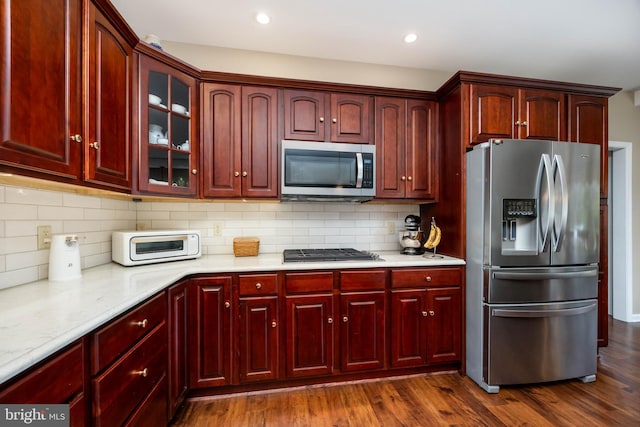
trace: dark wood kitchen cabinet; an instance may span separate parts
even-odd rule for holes
[[[244,383],[278,379],[280,375],[280,332],[281,328],[279,316],[278,274],[266,274],[244,275],[238,277],[239,299],[239,325],[238,330],[239,344],[238,348],[239,362],[239,382]]]
[[[74,183],[87,183],[120,191],[128,191],[131,187],[130,156],[131,129],[130,124],[131,79],[132,71],[132,46],[137,41],[131,32],[123,32],[91,2],[54,0],[2,0],[4,30],[0,36],[3,66],[0,70],[0,79],[7,84],[0,96],[0,119],[3,124],[0,145],[0,170],[9,170],[36,177]],[[88,6],[88,28],[84,31],[83,4]]]
[[[69,404],[70,426],[75,427],[82,427],[89,424],[88,395],[85,389],[84,374],[87,360],[85,346],[82,339],[63,349],[15,379],[3,385],[0,391],[0,403],[5,404]]]
[[[318,91],[291,89],[284,89],[284,139],[325,142],[356,143],[369,144],[373,143],[373,97],[368,95],[341,93],[330,93]]]
[[[376,186],[376,198],[405,199],[428,199],[433,200],[437,198],[437,168],[438,162],[436,150],[437,122],[437,104],[431,101],[409,100],[399,98],[375,97],[375,136],[377,169]]]
[[[346,372],[380,369],[385,367],[386,357],[386,296],[385,292],[386,282],[386,272],[382,270],[374,271],[340,271],[340,293],[339,300],[340,312],[339,319],[341,371]]]
[[[334,367],[334,327],[333,272],[315,272],[311,273],[285,273],[285,284],[287,296],[285,297],[286,313],[286,337],[285,341],[286,355],[286,373],[289,378],[329,375],[333,373]]]
[[[208,197],[239,197],[276,198],[278,194],[278,92],[276,88],[269,88],[209,83],[202,83],[203,147],[203,196]]]
[[[138,192],[169,195],[196,196],[198,187],[198,147],[199,135],[197,125],[198,110],[197,99],[197,84],[195,78],[170,64],[145,54],[138,54],[138,97],[139,115],[137,152],[138,156]]]
[[[168,315],[168,355],[169,359],[168,372],[168,403],[169,413],[168,418],[172,419],[178,409],[186,396],[189,386],[189,375],[188,344],[187,340],[188,334],[188,297],[187,292],[190,281],[187,279],[178,282],[167,289]]]
[[[231,303],[231,296],[232,276],[212,276],[214,277],[192,278],[188,289],[189,309],[188,321],[189,325],[189,364],[190,368],[189,379],[189,387],[195,389],[232,384],[233,351],[232,342],[232,314],[234,310]]]

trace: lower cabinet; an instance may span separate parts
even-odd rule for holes
[[[169,419],[172,419],[184,399],[189,388],[189,373],[187,337],[188,317],[188,304],[187,291],[190,280],[182,280],[170,287],[167,292],[168,302],[168,355],[169,359],[168,370],[168,393]]]

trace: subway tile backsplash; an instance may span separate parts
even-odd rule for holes
[[[83,269],[111,262],[111,231],[127,229],[198,229],[202,236],[202,249],[204,254],[232,254],[232,238],[240,236],[260,237],[260,253],[278,253],[287,248],[353,247],[362,250],[380,251],[387,250],[399,250],[398,231],[402,230],[404,217],[409,214],[419,214],[419,205],[397,204],[302,203],[213,201],[139,202],[18,186],[0,185],[0,289],[47,278],[49,249],[37,250],[37,226],[50,224],[53,234],[70,233],[77,234],[80,239],[81,260]]]

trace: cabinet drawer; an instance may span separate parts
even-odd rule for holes
[[[381,290],[385,289],[386,277],[386,272],[383,270],[369,270],[367,271],[344,271],[340,272],[340,289],[353,291],[360,290]]]
[[[166,324],[164,323],[144,338],[120,359],[92,381],[93,389],[93,402],[95,426],[110,426],[121,425],[148,394],[156,383],[166,375],[167,359],[167,333]]]
[[[164,292],[149,301],[134,309],[130,312],[120,317],[115,321],[100,329],[92,335],[92,374],[95,374],[103,369],[117,357],[133,345],[138,339],[146,334],[159,324],[165,321],[167,305]]]
[[[285,276],[286,293],[300,293],[324,291],[331,291],[333,288],[333,272],[315,272],[313,273],[287,273]]]
[[[154,427],[167,425],[167,377],[165,376],[160,379],[146,398],[138,407],[135,412],[127,422],[125,427]]]
[[[239,278],[239,292],[240,296],[250,296],[269,295],[277,293],[277,274],[260,274],[258,275],[241,275]]]
[[[47,361],[8,387],[0,391],[0,403],[26,404],[49,403],[68,403],[75,394],[82,391],[83,375],[83,348],[82,343],[78,342]]]
[[[392,288],[411,287],[440,286],[447,285],[460,285],[462,280],[462,268],[430,268],[428,269],[414,269],[392,270],[391,275],[391,284]]]

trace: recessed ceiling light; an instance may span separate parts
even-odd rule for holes
[[[263,13],[258,13],[256,16],[256,21],[261,24],[265,25],[269,23],[270,22],[270,18],[267,14]]]
[[[416,41],[418,37],[417,36],[415,33],[409,33],[411,34],[407,34],[404,38],[404,42],[408,44],[412,43]]]

